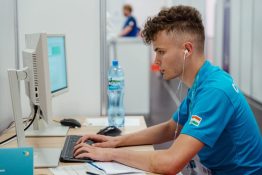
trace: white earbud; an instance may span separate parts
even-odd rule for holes
[[[185,56],[186,55],[188,54],[188,50],[186,48],[184,51]]]
[[[184,62],[188,54],[188,50],[186,48],[184,51]]]

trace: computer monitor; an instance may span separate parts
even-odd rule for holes
[[[22,147],[25,146],[25,135],[30,136],[65,136],[69,128],[52,122],[52,96],[65,92],[68,88],[65,46],[65,35],[48,35],[44,33],[37,34],[30,34],[25,36],[26,45],[26,49],[23,50],[23,66],[20,70],[10,69],[9,68],[8,73],[11,95],[17,135],[18,146]],[[26,93],[29,98],[31,108],[33,113],[35,114],[34,107],[37,106],[38,112],[34,121],[34,127],[24,132],[22,117],[21,101],[20,97],[19,84],[24,79]],[[54,167],[58,165],[59,157],[61,152],[61,148],[40,148],[38,149],[34,149],[34,162],[35,167]],[[41,122],[40,118],[43,118],[45,122]]]
[[[49,35],[45,33],[38,34],[25,34],[26,49],[23,50],[23,66],[27,67],[28,77],[25,82],[27,96],[29,97],[31,106],[36,105],[39,107],[40,111],[39,113],[40,117],[35,118],[34,127],[28,130],[26,133],[27,136],[62,136],[66,135],[68,128],[63,127],[55,125],[53,125],[52,118],[53,120],[52,111],[52,97],[63,93],[68,90],[67,71],[65,39],[65,35]],[[47,122],[45,123],[41,122],[40,118],[42,118]]]
[[[30,105],[37,105],[40,109],[40,113],[43,119],[49,124],[51,119],[52,113],[52,107],[51,100],[50,83],[49,78],[50,76],[49,71],[49,67],[47,51],[47,35],[43,33],[41,34],[31,34],[25,35],[26,49],[23,50],[23,67],[27,67],[27,74],[28,78],[25,81],[25,87],[26,93],[30,101]]]

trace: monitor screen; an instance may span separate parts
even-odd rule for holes
[[[66,58],[65,49],[65,37],[63,36],[48,36],[47,40],[48,44],[48,58],[49,64],[51,93],[54,93],[67,88],[68,87],[67,76]]]

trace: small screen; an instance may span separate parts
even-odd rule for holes
[[[67,83],[67,68],[66,63],[65,44],[65,37],[63,36],[48,36],[47,40],[48,44],[48,57],[49,65],[50,77],[51,89],[51,93],[55,93],[56,92],[64,89],[67,88],[68,84]]]

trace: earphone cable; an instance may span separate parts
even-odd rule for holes
[[[182,75],[177,88],[176,93],[176,95],[178,91],[178,98],[180,102],[181,105],[182,94],[182,90],[181,86],[182,88],[182,83],[184,76],[185,58],[186,60],[186,52],[184,53],[183,64]],[[178,129],[180,118],[180,106],[178,106],[178,111],[177,109],[178,115],[178,119],[176,124],[175,137],[174,136],[175,140],[177,137]]]

